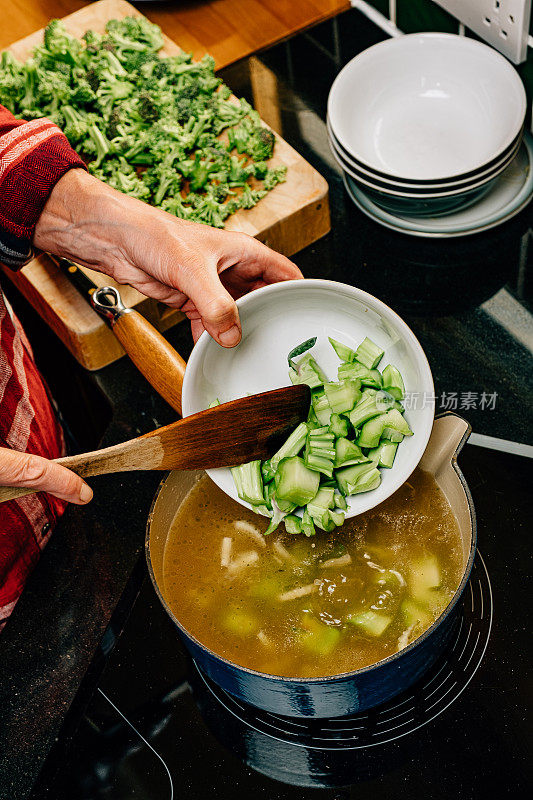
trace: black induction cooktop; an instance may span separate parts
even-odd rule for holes
[[[189,661],[148,580],[142,552],[145,521],[158,477],[150,472],[94,478],[95,498],[89,506],[68,508],[0,639],[0,799],[5,800],[140,800],[215,798],[219,800],[390,800],[404,794],[412,800],[484,800],[533,795],[530,710],[533,688],[530,676],[533,605],[531,587],[531,459],[466,444],[459,461],[471,489],[477,513],[479,551],[449,650],[410,692],[360,716],[307,723],[264,714],[243,706],[208,682]],[[325,118],[328,92],[338,70],[357,53],[385,36],[354,10],[224,71],[222,77],[238,95],[245,96],[328,181],[333,231],[294,257],[305,276],[343,281],[377,295],[404,317],[425,349],[434,376],[437,412],[457,411],[469,421],[476,434],[532,444],[531,315],[533,307],[531,207],[502,226],[480,234],[445,241],[417,239],[389,231],[364,217],[347,197],[328,145]],[[70,361],[58,359],[58,344],[44,334],[35,337],[54,392],[71,410],[77,436],[109,424],[103,444],[115,444],[175,418],[126,358],[94,374],[83,413],[70,396],[74,379],[85,390],[88,378]],[[178,326],[167,335],[183,356],[193,345],[186,326]]]
[[[350,717],[309,721],[282,717],[254,709],[233,698],[204,676],[184,651],[146,576],[141,590],[120,636],[110,627],[95,662],[106,664],[75,733],[64,736],[46,768],[35,797],[52,797],[56,800],[113,800],[216,797],[225,800],[260,798],[271,800],[354,798],[384,800],[405,792],[412,798],[465,800],[523,796],[531,789],[528,719],[530,644],[529,622],[533,608],[531,593],[527,590],[531,540],[527,520],[533,469],[532,460],[467,445],[460,462],[472,491],[478,516],[479,549],[451,643],[443,657],[408,691],[380,707]]]

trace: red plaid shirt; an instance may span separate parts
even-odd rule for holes
[[[73,167],[84,167],[83,163],[55,124],[45,119],[26,122],[17,120],[0,105],[0,260],[11,266],[24,263],[31,256],[31,241],[36,223],[55,184],[66,171]],[[64,455],[64,439],[46,387],[35,365],[31,348],[18,321],[12,312],[0,289],[0,446],[53,458]],[[42,492],[0,505],[0,630],[11,612],[40,554],[66,504]]]

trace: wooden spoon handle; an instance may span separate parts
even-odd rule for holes
[[[137,438],[102,449],[72,456],[55,459],[54,462],[67,468],[84,478],[102,474],[136,470],[160,469],[163,456],[157,430]],[[24,487],[18,487],[0,486],[0,503],[15,499],[40,490]]]
[[[92,299],[95,309],[110,320],[114,332],[126,352],[142,374],[163,398],[181,415],[181,394],[186,363],[161,334],[138,312],[124,307],[116,290],[112,287],[102,287],[94,292]]]

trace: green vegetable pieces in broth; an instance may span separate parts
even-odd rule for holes
[[[245,464],[231,470],[239,497],[252,505],[256,512],[272,517],[266,533],[274,532],[285,517],[285,530],[291,534],[315,535],[317,529],[329,532],[344,522],[348,496],[377,489],[381,482],[381,469],[392,469],[402,439],[413,434],[403,415],[404,384],[401,374],[394,365],[387,365],[381,373],[377,368],[385,352],[367,337],[356,350],[330,337],[329,341],[341,362],[338,368],[338,382],[331,382],[310,352],[318,340],[315,336],[294,347],[288,355],[289,376],[293,384],[306,384],[312,389],[312,404],[307,422],[299,424],[279,450],[268,462]],[[331,497],[324,501],[326,487],[331,489]],[[368,625],[370,618],[365,616],[359,623]]]
[[[379,507],[348,521],[331,535],[318,529],[315,537],[294,536],[286,532],[264,536],[268,522],[231,500],[203,475],[179,508],[165,547],[162,590],[167,603],[188,632],[209,648],[237,664],[271,674],[296,677],[317,677],[345,672],[370,665],[403,649],[427,629],[447,606],[459,584],[464,564],[458,524],[447,502],[431,476],[418,469],[402,487]],[[334,504],[334,488],[322,487],[319,500],[324,508]],[[289,515],[293,526],[303,525],[302,519]]]
[[[35,48],[32,57],[22,65],[7,51],[0,54],[0,102],[16,115],[28,119],[46,116],[61,127],[73,147],[88,160],[90,172],[117,190],[161,208],[178,217],[223,228],[228,217],[240,209],[252,208],[279,183],[285,181],[286,167],[271,164],[276,138],[245,99],[236,100],[214,72],[215,60],[207,55],[196,63],[184,52],[166,58],[158,54],[164,43],[160,28],[141,16],[110,20],[103,35],[89,29],[80,40],[68,34],[61,20],[52,20],[45,29],[43,44]]]

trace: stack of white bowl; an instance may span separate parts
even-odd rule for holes
[[[394,214],[431,217],[453,213],[478,201],[516,157],[522,142],[526,109],[526,94],[518,73],[505,58],[489,46],[470,38],[448,34],[429,33],[408,35],[382,42],[364,51],[348,63],[333,82],[328,101],[328,133],[333,155],[341,168],[375,204]]]

